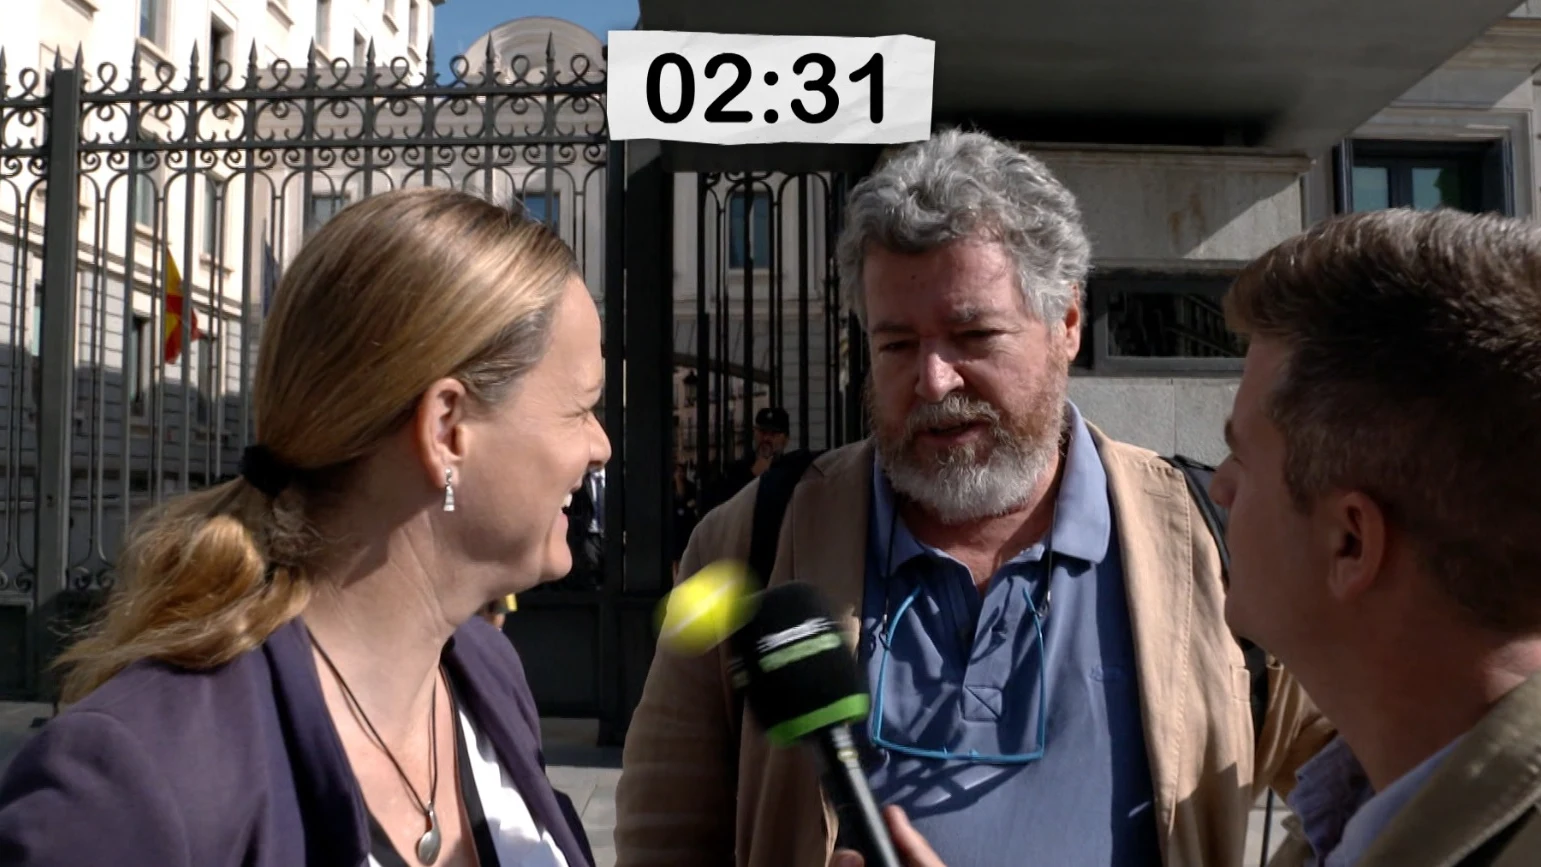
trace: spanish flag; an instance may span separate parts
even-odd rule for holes
[[[191,337],[195,340],[200,338],[196,314],[184,293],[181,276],[173,257],[169,242],[165,246],[165,300],[164,323],[164,361],[169,364],[174,362],[180,357],[182,349],[182,319],[185,310],[189,318]]]

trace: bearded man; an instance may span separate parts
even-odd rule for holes
[[[960,865],[1093,865],[1193,867],[1241,864],[1250,808],[1269,785],[1287,794],[1297,769],[1332,733],[1289,675],[1273,666],[1262,735],[1255,740],[1245,659],[1223,620],[1224,591],[1218,553],[1179,472],[1152,452],[1109,440],[1068,401],[1068,372],[1079,346],[1089,247],[1074,197],[1039,161],[985,135],[947,131],[898,153],[852,190],[839,250],[842,281],[871,346],[868,404],[874,438],[820,456],[792,495],[770,584],[796,580],[815,585],[835,607],[868,678],[873,714],[857,733],[870,783],[880,803],[900,806],[945,863]],[[829,864],[840,831],[807,751],[775,749],[733,700],[724,652],[688,657],[659,651],[628,732],[617,798],[618,865],[785,867]],[[756,488],[753,484],[697,526],[679,572],[748,553]]]

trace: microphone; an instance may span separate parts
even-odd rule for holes
[[[849,724],[866,719],[870,702],[854,659],[824,601],[810,585],[794,582],[760,591],[754,611],[729,638],[731,679],[770,740],[781,747],[804,742],[814,747],[821,766],[823,786],[839,817],[841,846],[860,852],[869,867],[902,867],[859,761]]]

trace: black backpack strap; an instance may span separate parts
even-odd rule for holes
[[[754,580],[763,586],[768,583],[775,562],[781,529],[787,509],[796,487],[813,461],[822,453],[800,449],[783,455],[759,476],[751,534],[749,562]],[[734,689],[734,708],[731,722],[736,728],[743,719],[745,699],[741,693]]]
[[[1183,473],[1191,495],[1215,542],[1222,566],[1222,581],[1228,587],[1230,564],[1229,550],[1225,540],[1225,532],[1228,516],[1227,512],[1212,500],[1208,488],[1216,468],[1177,454],[1165,459]],[[1262,648],[1245,638],[1237,637],[1237,641],[1243,652],[1251,683],[1251,704],[1255,743],[1260,741],[1266,719],[1269,697],[1267,654]]]
[[[783,520],[794,490],[810,465],[822,452],[800,449],[784,454],[759,476],[752,529],[749,564],[756,579],[763,584],[768,582],[775,562]]]

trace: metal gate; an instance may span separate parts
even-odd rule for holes
[[[608,469],[605,586],[598,592],[553,583],[521,598],[519,615],[509,619],[510,634],[534,647],[590,651],[564,642],[566,634],[585,634],[600,617],[598,655],[530,668],[531,683],[548,714],[582,716],[595,698],[601,704],[601,741],[619,743],[652,661],[655,605],[672,584],[679,556],[700,513],[699,492],[749,447],[755,411],[767,405],[782,406],[791,418],[791,447],[830,448],[862,434],[860,388],[864,350],[840,299],[833,248],[847,180],[834,173],[688,173],[671,171],[654,148],[637,145],[628,153],[624,252],[627,308],[614,345],[625,345],[626,369],[625,411],[609,430],[620,451]],[[573,673],[597,668],[616,677],[597,686]],[[546,616],[525,619],[526,606]],[[581,603],[590,592],[598,607]]]
[[[348,202],[389,189],[418,186],[457,187],[525,208],[555,228],[574,248],[614,338],[620,307],[619,233],[609,229],[622,218],[621,149],[605,136],[603,58],[558,54],[549,40],[544,57],[455,59],[446,78],[435,75],[431,48],[425,63],[377,62],[371,49],[361,66],[313,56],[308,65],[258,64],[255,48],[244,64],[192,57],[180,68],[136,50],[127,69],[59,59],[52,70],[8,70],[0,56],[0,287],[0,320],[9,350],[0,367],[0,695],[44,700],[54,693],[46,668],[66,630],[111,587],[123,528],[166,496],[229,478],[252,435],[250,388],[264,308],[285,264],[308,234]],[[618,343],[607,341],[612,421],[624,386]]]
[[[687,412],[682,415],[677,450],[683,471],[707,478],[751,447],[750,427],[758,407],[776,406],[789,412],[791,447],[827,449],[860,435],[862,419],[859,394],[860,330],[851,329],[840,296],[834,253],[847,179],[840,174],[752,172],[695,174],[695,241],[697,250],[693,305],[676,313],[676,350]]]

